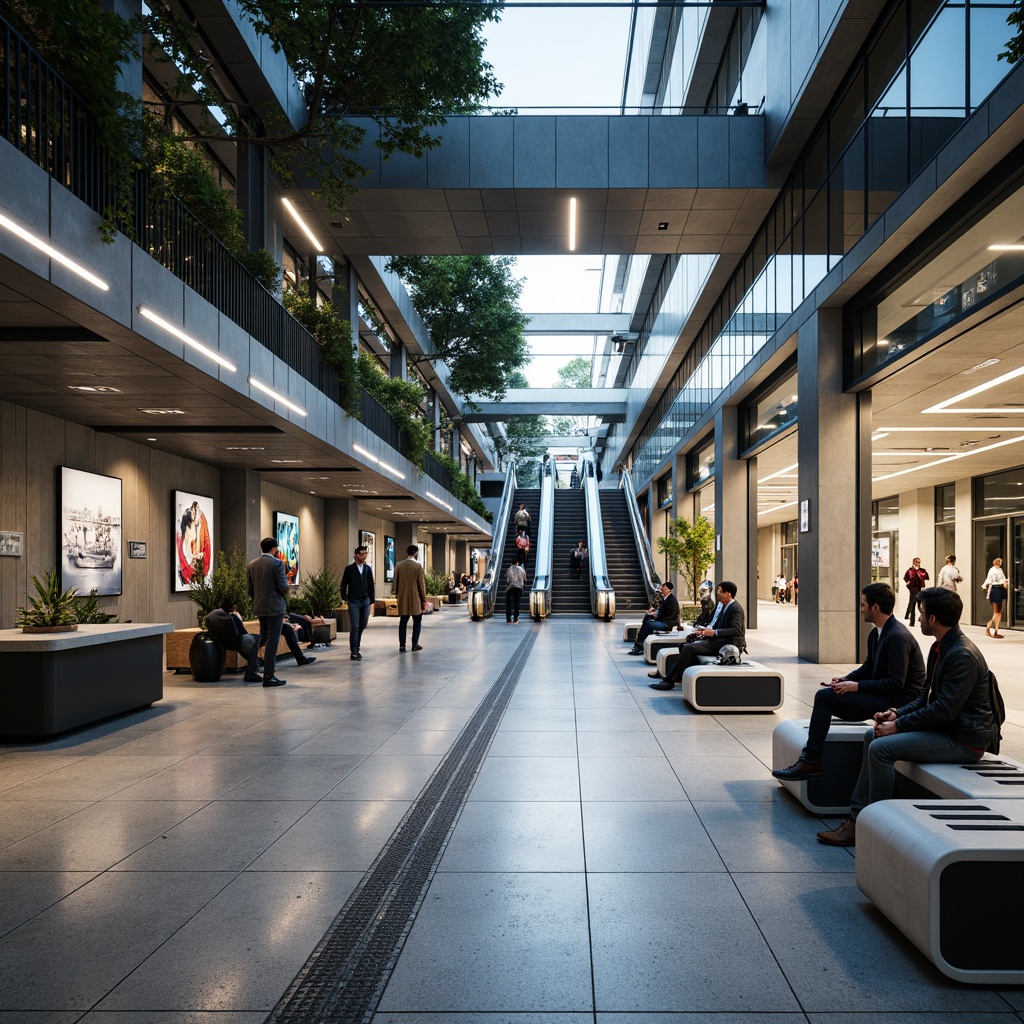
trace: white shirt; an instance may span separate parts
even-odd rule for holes
[[[963,579],[958,569],[954,565],[946,564],[940,570],[938,576],[937,585],[944,588],[955,592],[957,588],[955,585]]]

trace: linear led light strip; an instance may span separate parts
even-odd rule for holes
[[[0,213],[0,225],[6,228],[18,237],[99,289],[105,291],[109,290],[109,284],[76,262],[54,248],[38,236],[30,232]]]
[[[1018,407],[998,407],[962,408],[950,409],[952,405],[1014,379],[1024,375],[1024,366],[1021,366],[987,382],[945,400],[921,411],[926,414],[943,413],[961,414],[994,413],[1014,413],[1019,414],[1023,411]]]
[[[453,506],[427,490],[426,496],[446,508],[449,512],[453,512]]]
[[[287,197],[282,197],[282,202],[286,209],[315,248],[318,253],[323,251],[323,248],[318,240],[314,235],[297,210]]]
[[[794,501],[775,506],[758,512],[758,516],[771,513],[788,507],[794,506],[798,503],[795,499]]]
[[[942,464],[977,455],[981,453],[1024,441],[1024,432],[1015,437],[986,446],[944,457],[922,465],[884,475],[872,477],[872,481],[881,481],[927,469],[932,469]]]
[[[759,482],[765,482],[765,481],[791,474],[792,471],[798,468],[798,463],[795,463],[790,466],[784,468],[774,473],[762,478]]]
[[[149,307],[143,304],[137,307],[138,313],[142,316],[206,357],[232,372],[237,370],[236,366],[212,349],[186,334],[175,324],[159,315]]]
[[[399,471],[360,446],[353,443],[352,448],[376,465],[400,479],[406,479],[405,475]]]
[[[568,247],[570,252],[574,252],[576,247],[577,204],[577,198],[572,196],[569,201],[569,218],[568,241]]]
[[[250,375],[247,379],[250,385],[271,397],[296,413],[304,417],[308,414],[306,411],[288,399]]]

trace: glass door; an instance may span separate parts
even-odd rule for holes
[[[1024,627],[1024,577],[1024,517],[1015,517],[1011,520],[1012,542],[1012,552],[1009,566],[1005,570],[1009,578],[1009,594],[1006,611],[1008,620],[1007,627],[1018,628]]]
[[[889,585],[896,595],[898,605],[900,598],[900,591],[894,574],[896,540],[894,532],[888,531],[876,531],[872,538],[871,569],[871,581],[884,583]]]
[[[1011,578],[1010,600],[1006,603],[1012,609],[1014,601],[1014,592],[1012,588],[1017,577],[1012,564],[1008,573],[1007,530],[1007,520],[1004,518],[999,520],[975,522],[975,535],[974,570],[976,578],[972,590],[974,601],[974,615],[972,620],[975,625],[983,625],[991,618],[992,610],[980,585],[987,575],[996,556],[1003,559],[1003,570],[1009,575],[1014,572]],[[1008,610],[1004,604],[1004,612]]]
[[[798,545],[794,543],[781,545],[781,572],[785,577],[788,585],[798,574]],[[792,587],[788,587],[785,600],[789,603],[796,603],[797,596]]]

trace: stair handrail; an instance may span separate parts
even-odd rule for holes
[[[619,488],[624,490],[633,536],[639,559],[644,584],[651,606],[655,607],[661,600],[660,590],[662,582],[655,566],[650,540],[644,529],[629,469],[623,468],[620,472]]]
[[[472,621],[479,621],[492,615],[494,610],[496,590],[499,580],[504,548],[513,511],[514,499],[517,484],[515,462],[509,462],[501,504],[493,525],[492,545],[487,559],[483,578],[469,594],[469,609]]]
[[[534,579],[529,598],[529,610],[531,618],[537,621],[547,617],[551,610],[552,561],[553,551],[554,515],[554,496],[556,473],[554,459],[549,459],[541,465],[540,506],[538,516],[536,553]]]
[[[581,486],[584,493],[589,554],[589,581],[592,613],[598,618],[607,621],[615,617],[615,595],[607,573],[607,559],[604,541],[604,533],[595,460],[592,453],[584,453],[580,459],[581,473]]]

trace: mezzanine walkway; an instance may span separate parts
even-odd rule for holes
[[[422,654],[397,654],[395,619],[372,619],[361,663],[349,662],[344,641],[305,670],[284,663],[286,688],[245,687],[237,677],[209,687],[168,675],[165,701],[155,708],[32,749],[0,746],[0,1024],[215,1024],[255,1024],[267,1017],[384,847],[457,737],[518,653],[523,671],[509,686],[509,702],[428,886],[378,1006],[376,1024],[708,1024],[896,1022],[903,1024],[1009,1024],[1024,1019],[1024,992],[959,986],[940,976],[861,896],[853,880],[853,854],[814,842],[821,823],[789,798],[769,776],[771,730],[783,717],[804,717],[818,681],[833,671],[795,658],[795,609],[761,604],[761,629],[749,635],[752,655],[783,667],[789,694],[779,715],[695,715],[684,708],[678,693],[656,693],[621,639],[621,624],[567,617],[537,626],[470,622],[461,607],[425,619]],[[1024,636],[1010,633],[1004,641],[980,640],[1001,681],[1009,709],[1004,752],[1024,759],[1024,687],[1018,673]]]

